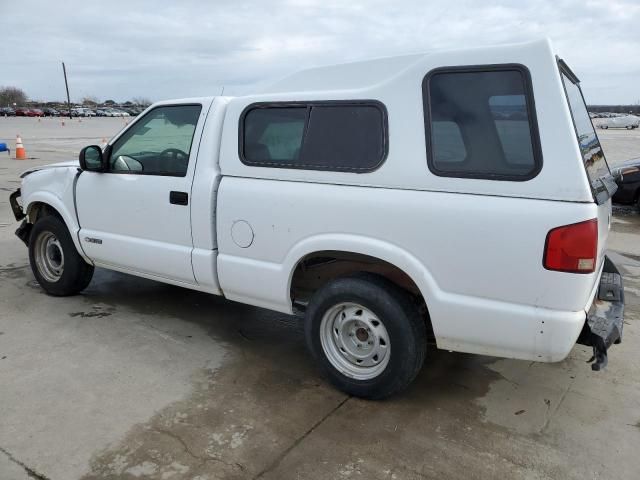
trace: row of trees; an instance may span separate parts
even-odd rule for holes
[[[24,105],[28,100],[26,93],[22,90],[16,87],[0,87],[0,106],[4,107],[4,106],[16,104],[17,105]]]
[[[29,103],[40,103],[44,104],[45,102],[29,102],[29,99],[25,91],[17,87],[9,86],[4,87],[0,87],[0,107],[17,105],[18,106],[23,106]],[[82,98],[80,104],[89,106],[108,105],[120,104],[111,99],[106,100],[102,102],[95,96],[90,95]],[[142,97],[135,97],[121,104],[124,105],[148,106],[152,103],[148,98]],[[47,102],[53,104],[62,104],[66,102]]]
[[[116,102],[112,99],[108,99],[102,102],[95,96],[86,96],[81,99],[81,103],[88,106],[109,105],[115,105],[117,104],[126,105],[149,106],[152,102],[148,98],[144,97],[135,97],[128,101],[121,103]]]

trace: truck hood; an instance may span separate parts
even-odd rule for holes
[[[35,167],[29,168],[31,169],[26,170],[20,174],[20,178],[23,178],[32,173],[37,171],[50,169],[55,168],[65,168],[74,167],[79,168],[79,161],[75,160],[71,160],[73,161],[68,161],[50,164]]]

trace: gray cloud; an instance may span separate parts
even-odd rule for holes
[[[66,61],[74,100],[86,95],[123,100],[142,95],[154,99],[217,94],[225,84],[225,93],[251,92],[251,87],[305,67],[443,48],[453,48],[521,41],[547,36],[580,77],[589,103],[634,103],[640,100],[640,35],[636,34],[640,18],[640,4],[634,0],[585,1],[581,0],[493,0],[490,4],[461,0],[432,1],[412,0],[391,2],[387,0],[249,0],[206,2],[190,0],[180,2],[115,0],[101,3],[71,0],[65,2],[0,0],[5,29],[0,47],[0,84],[22,86],[33,99],[61,99],[64,94],[60,60]]]

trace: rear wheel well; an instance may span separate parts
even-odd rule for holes
[[[351,252],[335,251],[319,251],[305,256],[298,263],[293,273],[290,290],[290,296],[295,311],[304,311],[312,295],[321,287],[331,280],[363,273],[370,273],[386,279],[408,293],[418,307],[427,327],[429,337],[433,339],[433,332],[426,302],[418,287],[409,275],[395,265],[375,257]]]

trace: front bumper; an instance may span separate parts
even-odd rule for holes
[[[18,222],[26,217],[21,205],[19,204],[17,199],[21,196],[21,191],[18,187],[18,189],[12,193],[9,197],[10,206],[15,217]]]
[[[605,257],[603,269],[596,297],[587,314],[585,323],[578,339],[577,343],[593,347],[593,356],[590,360],[592,370],[599,371],[608,364],[608,350],[611,345],[620,343],[622,338],[624,307],[624,290],[622,278],[617,268],[609,257]]]
[[[9,199],[11,208],[15,217],[17,221],[23,220],[21,224],[15,232],[16,236],[17,236],[28,246],[30,237],[30,233],[33,225],[31,224],[25,219],[26,215],[23,211],[22,206],[19,204],[18,199],[21,195],[21,191],[22,190],[18,189],[10,195]]]

